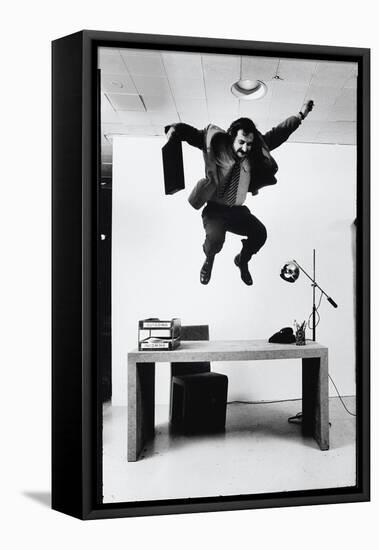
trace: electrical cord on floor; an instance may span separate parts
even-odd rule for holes
[[[356,414],[355,414],[348,410],[340,394],[336,385],[330,375],[330,374],[328,375],[336,391],[341,402],[347,413],[351,415],[352,416],[356,417]]]
[[[288,417],[288,421],[289,423],[300,424],[302,423],[302,412],[298,412],[296,415],[289,418]]]
[[[288,417],[288,421],[289,423],[298,424],[300,425],[302,423],[302,419],[303,415],[302,412],[298,412],[296,415],[289,418]],[[332,424],[330,421],[329,424],[330,428],[332,425]]]
[[[329,373],[328,375],[334,387],[341,402],[347,413],[351,415],[352,416],[356,417],[356,414],[355,414],[348,410],[338,390],[338,389]],[[302,420],[302,412],[298,412],[295,416],[288,418],[288,422],[291,423],[297,424],[301,424]],[[331,427],[331,423],[329,423],[330,425]]]
[[[292,401],[298,401],[299,399],[287,399],[283,400],[263,401],[248,401],[238,400],[230,401],[226,404],[271,404]],[[346,406],[338,390],[338,389],[329,373],[328,375],[346,412],[350,415],[356,417],[356,414],[352,413]],[[301,424],[302,420],[302,412],[298,412],[295,416],[288,417],[288,423]]]
[[[228,401],[227,404],[236,404],[234,403],[241,404],[252,404],[256,405],[263,404],[271,404],[284,402],[293,401],[298,401],[302,399],[296,398],[294,399],[272,400],[273,401],[252,401],[238,400]]]

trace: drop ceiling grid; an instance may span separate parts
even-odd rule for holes
[[[340,140],[346,134],[346,141],[352,142],[352,126],[343,123],[348,122],[354,124],[356,116],[356,86],[357,66],[353,63],[347,63],[226,55],[196,54],[184,52],[170,52],[147,50],[122,50],[108,49],[100,54],[100,67],[104,70],[103,90],[112,103],[115,113],[108,109],[104,116],[108,123],[118,120],[114,115],[119,113],[120,128],[138,129],[137,134],[151,135],[153,126],[155,133],[163,135],[163,126],[172,122],[182,121],[203,126],[210,122],[226,127],[237,116],[250,116],[264,132],[271,124],[276,124],[283,118],[298,111],[305,99],[314,98],[316,108],[297,133],[299,141],[321,142],[334,136]],[[254,79],[258,77],[269,85],[268,95],[260,101],[240,101],[232,96],[230,89],[231,84],[240,77]],[[142,96],[144,105],[134,104],[133,111],[125,110],[131,97],[122,99],[120,95]],[[112,94],[112,82],[117,82],[117,75],[123,86]],[[116,99],[124,110],[117,110]],[[294,133],[291,141],[297,141]]]

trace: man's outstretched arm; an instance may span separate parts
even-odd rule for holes
[[[166,136],[168,140],[173,139],[177,139],[181,141],[185,141],[191,145],[200,149],[203,150],[204,146],[204,130],[199,130],[187,124],[183,123],[173,123],[175,124],[165,126],[165,130]]]
[[[280,124],[272,129],[263,136],[264,139],[270,151],[278,147],[287,140],[292,133],[298,128],[303,120],[307,117],[309,113],[313,108],[314,104],[313,100],[309,100],[304,104],[302,108],[297,115],[292,116],[288,118]]]

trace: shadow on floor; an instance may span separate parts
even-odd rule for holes
[[[51,507],[51,493],[49,492],[37,491],[26,491],[22,493],[23,495],[46,507]]]
[[[166,453],[169,451],[178,451],[185,447],[195,446],[202,442],[215,443],[219,443],[224,440],[226,436],[226,432],[207,433],[197,434],[186,434],[172,433],[169,426],[168,421],[157,426],[155,434],[155,438],[147,442],[146,443],[141,453],[141,458],[149,458]]]
[[[303,435],[301,423],[288,423],[288,418],[301,411],[301,401],[296,400],[280,403],[271,404],[269,403],[255,404],[229,403],[225,433],[202,435],[188,435],[170,434],[168,422],[159,423],[156,427],[156,439],[146,444],[143,454],[145,458],[170,450],[175,450],[187,446],[196,445],[204,438],[212,439],[216,442],[226,438],[231,438],[242,435],[263,436],[267,436],[282,439],[289,443],[295,443],[299,441],[307,447],[318,449],[316,441],[310,436]],[[337,399],[330,399],[331,405],[330,450],[341,449],[348,446],[354,438],[354,425],[344,412],[338,409],[339,403]]]

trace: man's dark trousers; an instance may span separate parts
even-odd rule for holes
[[[204,228],[206,233],[206,237],[203,246],[204,253],[208,256],[213,256],[222,250],[225,239],[226,231],[239,235],[248,237],[242,241],[243,245],[241,253],[241,261],[248,262],[253,254],[257,253],[267,240],[267,232],[265,227],[250,211],[246,206],[228,206],[209,201],[203,210],[202,215]]]

